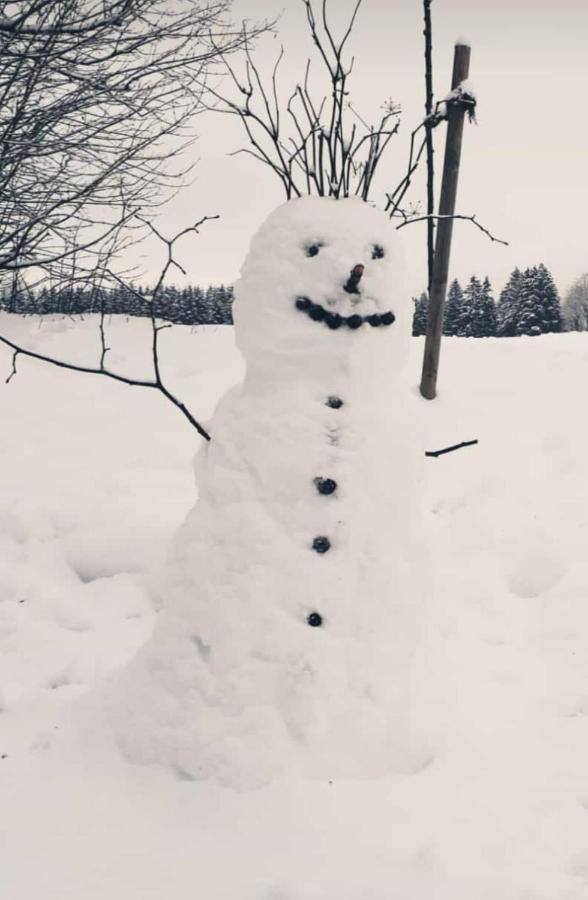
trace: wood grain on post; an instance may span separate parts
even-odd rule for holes
[[[427,328],[420,392],[427,399],[435,399],[443,322],[443,317],[448,276],[451,245],[457,190],[465,110],[460,104],[448,103],[447,114],[447,131],[444,164],[439,205],[439,217],[436,236],[433,272],[429,301]],[[459,43],[455,45],[452,81],[452,91],[469,77],[470,46]]]

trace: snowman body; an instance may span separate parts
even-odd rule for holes
[[[248,365],[244,382],[224,397],[211,424],[212,442],[198,460],[199,501],[177,535],[172,556],[158,586],[162,610],[153,636],[126,672],[119,695],[117,727],[121,748],[133,760],[170,766],[183,777],[212,779],[242,787],[262,783],[287,771],[320,776],[374,776],[395,767],[411,770],[410,725],[413,665],[420,612],[414,522],[418,457],[408,405],[398,380],[410,336],[410,313],[392,228],[385,216],[359,201],[303,197],[276,210],[256,236],[236,288],[235,325],[237,341]]]

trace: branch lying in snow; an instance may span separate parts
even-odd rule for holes
[[[442,455],[449,453],[462,448],[474,445],[478,443],[477,439],[474,440],[462,442],[458,444],[445,448],[435,451],[426,451],[424,456],[437,458]]]
[[[427,221],[431,219],[438,220],[449,218],[464,220],[472,223],[480,230],[489,237],[492,242],[500,243],[505,246],[509,246],[509,242],[496,237],[476,219],[476,215],[469,215],[455,214],[451,216],[445,215],[430,215],[411,217],[407,216],[403,216],[404,220],[401,224],[397,226],[397,230],[416,222]]]
[[[218,216],[205,216],[192,226],[184,229],[168,240],[151,223],[137,215],[136,217],[167,247],[167,259],[161,272],[152,296],[152,304],[151,309],[153,378],[144,380],[131,378],[106,368],[105,363],[106,355],[110,348],[106,344],[104,325],[104,312],[100,316],[100,338],[101,352],[99,366],[85,366],[48,356],[26,348],[1,335],[0,342],[12,350],[12,369],[5,381],[8,384],[17,373],[16,363],[19,355],[35,359],[55,366],[73,371],[103,376],[128,385],[156,389],[168,400],[181,411],[184,416],[205,440],[210,441],[210,435],[176,396],[166,386],[161,375],[158,342],[159,331],[172,326],[168,324],[157,324],[155,313],[156,300],[168,271],[173,265],[183,272],[185,271],[173,256],[173,245],[182,237],[189,233],[199,234],[198,228],[206,222],[218,218]],[[104,271],[121,284],[124,284],[123,280],[109,269]],[[124,285],[132,293],[138,293],[130,286]]]

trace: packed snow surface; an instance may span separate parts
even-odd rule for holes
[[[427,596],[423,662],[414,704],[426,721],[430,755],[416,770],[364,778],[284,776],[268,786],[246,792],[185,779],[180,772],[125,763],[108,735],[95,696],[109,691],[122,667],[151,632],[155,614],[147,588],[174,533],[195,502],[191,459],[200,439],[175,410],[154,394],[18,359],[19,375],[0,387],[1,432],[0,707],[0,896],[5,900],[275,900],[580,900],[588,898],[588,563],[586,559],[588,493],[585,398],[588,334],[566,334],[529,338],[443,341],[439,398],[430,404],[416,395],[423,341],[414,339],[402,382],[426,432],[415,453],[478,437],[479,445],[426,462],[426,480],[420,485],[421,531],[434,577]],[[205,421],[223,393],[243,375],[231,328],[174,328],[162,333],[162,365],[175,389]],[[97,359],[97,322],[16,320],[3,314],[0,327],[29,345],[85,361]],[[140,375],[148,364],[148,324],[118,320],[108,326],[113,362]],[[8,376],[11,356],[2,351],[0,360]],[[374,519],[373,529],[385,529],[388,523]]]

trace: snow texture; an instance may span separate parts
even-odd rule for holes
[[[461,90],[461,93],[466,95],[473,100],[477,100],[477,93],[472,80],[468,78],[462,81],[459,86],[457,90]]]
[[[117,687],[119,743],[129,760],[162,764],[193,778],[211,778],[244,789],[285,773],[374,776],[387,771],[416,771],[426,755],[411,729],[411,684],[422,612],[413,528],[420,456],[415,450],[414,423],[398,380],[410,343],[411,314],[395,232],[386,216],[360,201],[302,197],[273,212],[254,239],[236,289],[234,332],[247,366],[245,381],[224,398],[211,424],[212,443],[198,460],[199,501],[176,538],[174,552],[158,589],[162,611],[153,636]],[[295,306],[301,296],[339,316],[395,314],[394,324],[331,329]],[[355,294],[344,290],[352,269],[365,267]],[[312,549],[314,537],[328,536],[331,548],[323,554]],[[332,495],[320,493],[317,479],[331,480]],[[344,402],[338,409],[327,404],[333,395]]]
[[[0,687],[0,896],[5,900],[308,900],[582,900],[588,896],[588,561],[586,557],[588,493],[587,420],[584,409],[588,334],[580,333],[497,339],[444,338],[440,394],[432,404],[412,390],[420,371],[424,341],[414,339],[402,382],[427,432],[418,454],[477,436],[479,445],[426,462],[421,529],[435,575],[425,611],[426,631],[415,688],[415,714],[426,726],[432,751],[429,765],[415,772],[371,779],[284,777],[257,791],[234,791],[155,767],[124,764],[99,714],[97,689],[112,691],[120,668],[150,631],[153,614],[144,586],[149,570],[194,502],[191,462],[197,435],[174,410],[153,393],[19,359],[18,376],[0,387],[0,474]],[[161,332],[161,361],[169,383],[206,418],[221,396],[242,378],[243,364],[230,327],[175,328]],[[98,319],[42,321],[0,314],[0,331],[29,346],[91,365],[100,355]],[[149,372],[149,323],[115,317],[106,323],[114,366],[140,375]],[[0,347],[0,370],[11,372],[11,352]],[[374,529],[387,527],[385,517],[371,521]]]

